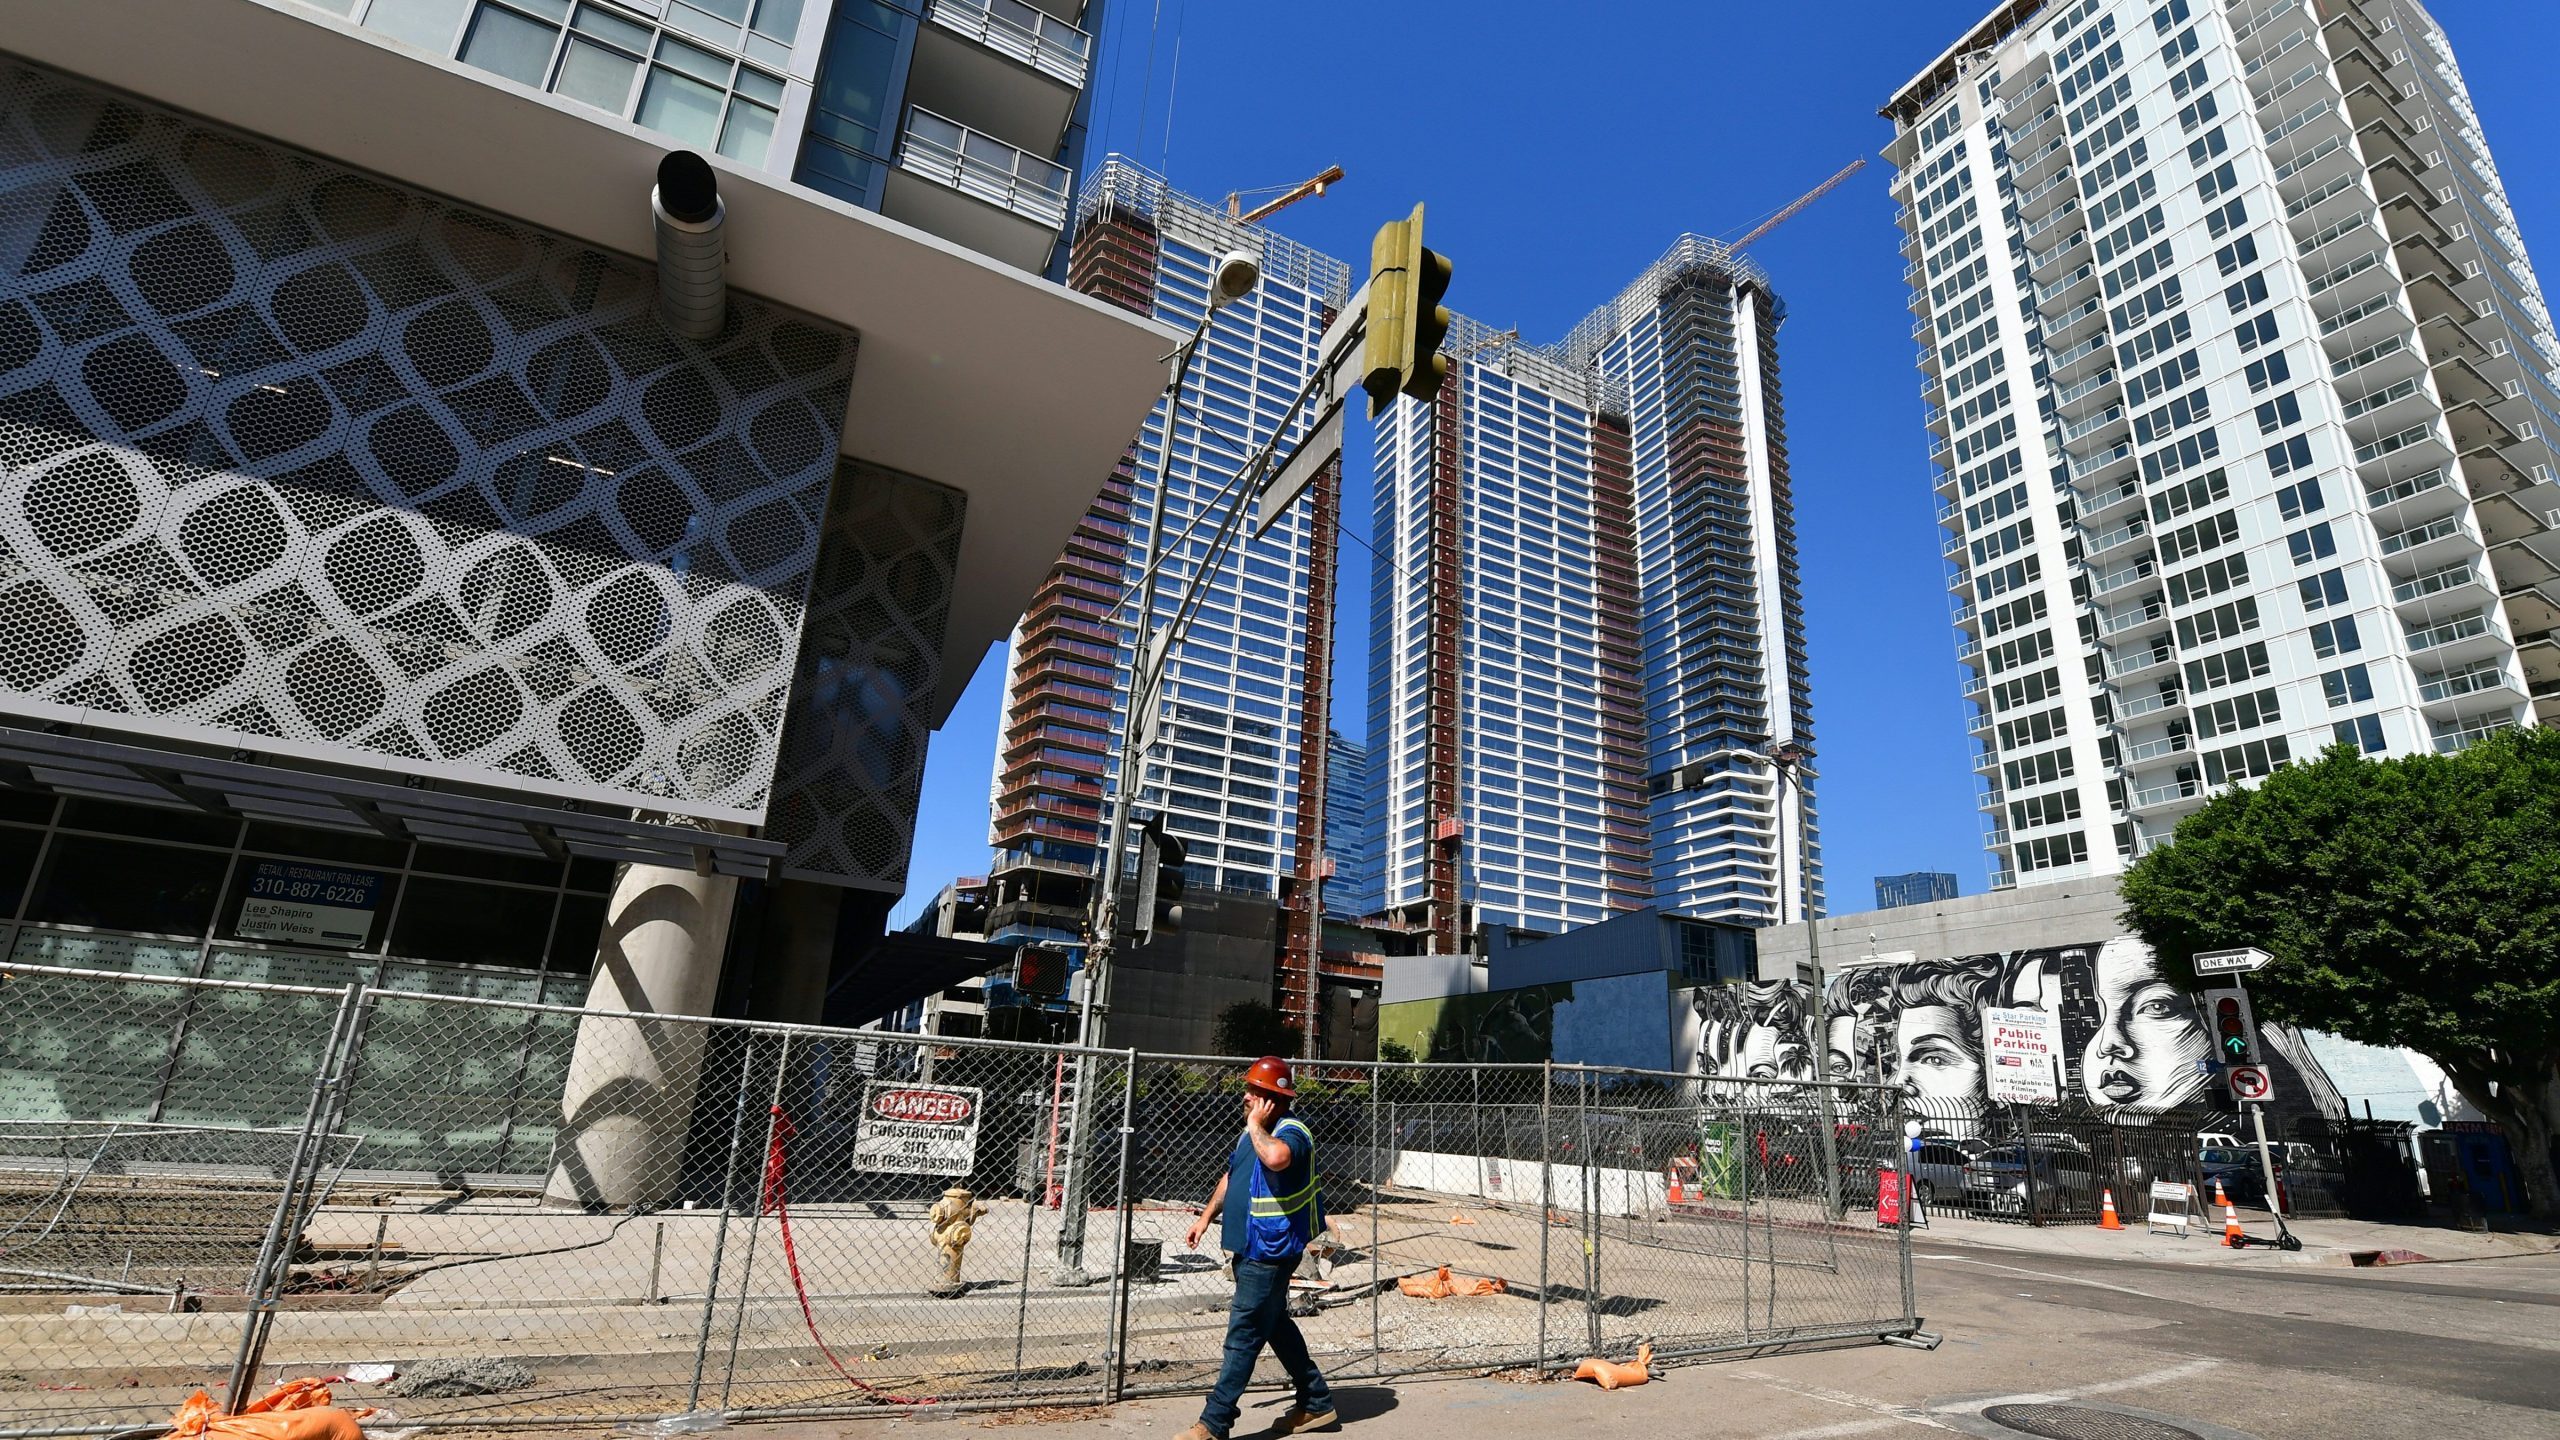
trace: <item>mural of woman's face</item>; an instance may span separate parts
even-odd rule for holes
[[[1921,1005],[1901,1010],[1896,1029],[1896,1077],[1911,1096],[1929,1099],[1969,1100],[1979,1098],[1984,1088],[1983,1067],[1972,1036],[1966,1033],[1964,1012],[1951,1005]]]
[[[1858,1069],[1860,1020],[1847,1012],[1834,1012],[1827,1017],[1827,1045],[1826,1078],[1834,1080],[1852,1080],[1861,1078]]]
[[[1734,1067],[1734,1073],[1746,1078],[1762,1080],[1792,1078],[1787,1071],[1786,1037],[1773,1025],[1764,1022],[1753,1025],[1744,1036]]]
[[[2095,966],[2100,1026],[2083,1051],[2083,1080],[2093,1101],[2109,1105],[2167,1109],[2193,1096],[2205,1082],[2196,1062],[2210,1055],[2209,1043],[2194,1003],[2159,978],[2146,953],[2136,946],[2112,942],[2102,949]]]

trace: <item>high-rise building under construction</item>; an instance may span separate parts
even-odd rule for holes
[[[1749,924],[1793,919],[1821,903],[1818,838],[1805,795],[1778,782],[1759,752],[1812,734],[1775,335],[1785,311],[1759,267],[1715,242],[1689,235],[1555,345],[1531,346],[1462,318],[1450,335],[1454,373],[1433,403],[1401,402],[1376,431],[1368,746],[1383,794],[1384,904],[1447,952],[1485,922],[1557,933],[1647,904]]]
[[[1220,496],[1254,448],[1270,438],[1314,363],[1322,331],[1349,298],[1348,266],[1170,189],[1160,178],[1115,155],[1084,186],[1074,227],[1068,277],[1074,288],[1189,331],[1209,309],[1209,282],[1221,255],[1241,248],[1260,257],[1262,280],[1249,295],[1217,311],[1178,401],[1160,403],[1089,511],[1013,635],[992,796],[990,941],[1037,940],[1080,951],[1121,734],[1130,729],[1124,667],[1139,626],[1135,598],[1152,525],[1164,554],[1154,622],[1170,620],[1224,513]],[[1293,510],[1203,578],[1208,592],[1172,659],[1164,689],[1164,726],[1136,800],[1187,846],[1192,915],[1208,924],[1246,924],[1218,916],[1259,915],[1260,934],[1238,930],[1239,953],[1260,944],[1260,990],[1267,995],[1281,877],[1311,874],[1323,848],[1300,792],[1303,773],[1320,789],[1327,730],[1326,687],[1306,685],[1310,654],[1326,654],[1340,472],[1332,469]],[[1289,1014],[1303,1016],[1312,1004],[1313,898],[1289,886],[1289,933],[1301,951]],[[1124,984],[1113,1003],[1125,1016],[1147,997]]]
[[[2414,0],[2080,0],[2001,4],[1886,105],[1937,491],[1995,886],[2117,872],[2214,792],[2342,742],[2379,755],[2457,749],[2501,728],[2560,719],[2559,343],[2449,42]]]

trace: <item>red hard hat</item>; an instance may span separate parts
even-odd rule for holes
[[[1265,1056],[1253,1062],[1245,1074],[1245,1082],[1248,1087],[1264,1090],[1282,1097],[1294,1099],[1294,1081],[1292,1068],[1285,1059],[1275,1056]]]

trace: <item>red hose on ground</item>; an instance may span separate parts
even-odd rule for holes
[[[771,1111],[773,1121],[758,1213],[777,1216],[783,1251],[805,1323],[812,1340],[839,1376],[860,1390],[888,1404],[921,1406],[940,1403],[940,1397],[894,1395],[854,1376],[828,1346],[818,1330],[796,1252],[785,1194],[786,1140],[797,1131],[778,1104]]]

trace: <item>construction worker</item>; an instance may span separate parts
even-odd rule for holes
[[[1223,1219],[1222,1247],[1232,1255],[1235,1281],[1221,1372],[1199,1419],[1178,1440],[1228,1440],[1259,1354],[1267,1343],[1296,1388],[1296,1402],[1270,1432],[1282,1436],[1340,1428],[1329,1389],[1288,1309],[1290,1281],[1312,1239],[1325,1229],[1310,1130],[1289,1112],[1294,1100],[1294,1075],[1287,1061],[1268,1055],[1252,1063],[1245,1073],[1244,1127],[1221,1178],[1188,1232],[1187,1245],[1195,1250],[1211,1222]]]

